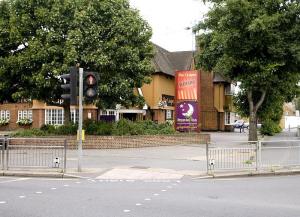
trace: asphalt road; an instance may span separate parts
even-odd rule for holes
[[[263,177],[228,179],[193,179],[189,178],[173,180],[114,180],[92,179],[49,179],[0,177],[0,217],[7,217],[88,217],[193,217],[299,217],[300,213],[300,176],[287,176],[285,177]]]

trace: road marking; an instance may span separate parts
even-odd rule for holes
[[[54,187],[52,188],[51,189],[51,190],[55,190],[58,189]]]
[[[131,211],[129,210],[123,210],[123,212],[127,213]]]
[[[175,183],[171,184],[174,186],[177,186],[177,184]]]
[[[22,199],[27,197],[23,195],[20,195],[19,198]]]
[[[143,200],[148,201],[152,200],[150,199],[152,198],[146,198]]]
[[[156,194],[152,194],[155,196],[159,196],[159,194],[155,193]]]
[[[20,181],[28,180],[31,178],[18,178],[20,179],[9,180],[0,182],[0,184],[5,183],[15,182]]]
[[[79,182],[74,182],[77,184],[81,184],[81,182],[77,181]]]
[[[65,184],[64,187],[69,187],[69,185],[67,184]]]
[[[175,181],[178,183],[181,183],[181,181],[179,180]]]
[[[6,204],[6,201],[0,201],[0,204]]]
[[[167,188],[172,189],[172,186],[167,186]]]
[[[38,194],[42,194],[42,192],[40,191],[38,191],[34,193]]]
[[[164,189],[160,191],[165,192],[168,191]]]
[[[141,206],[143,204],[139,203],[136,203],[136,206]]]

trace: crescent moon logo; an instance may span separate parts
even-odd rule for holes
[[[185,113],[181,114],[187,118],[189,118],[193,115],[194,111],[194,109],[192,105],[190,104],[188,104],[189,110]]]

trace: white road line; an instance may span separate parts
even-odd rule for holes
[[[19,198],[22,199],[27,197],[23,195],[20,195]]]
[[[129,210],[123,210],[123,212],[127,213],[131,211]]]
[[[55,190],[58,189],[54,187],[52,188],[51,189],[51,190]]]
[[[141,206],[143,204],[139,203],[134,204],[137,206]]]
[[[164,189],[160,191],[165,192],[168,191]]]
[[[143,200],[148,201],[152,200],[150,199],[152,198],[146,198]]]
[[[23,181],[31,179],[29,178],[18,178],[20,179],[9,180],[0,182],[0,184],[4,183],[8,183],[12,182]]]
[[[81,184],[81,182],[77,181],[79,182],[74,182],[77,184]]]
[[[156,194],[152,194],[155,196],[159,196],[159,194],[155,193]]]
[[[38,194],[42,194],[42,192],[40,191],[38,191],[34,193]]]
[[[6,201],[0,201],[0,204],[6,204]]]
[[[69,185],[67,184],[65,184],[64,187],[69,187]]]

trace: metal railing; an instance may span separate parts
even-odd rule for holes
[[[257,163],[258,157],[257,146],[257,142],[243,142],[239,141],[237,142],[233,142],[229,145],[224,145],[224,144],[220,147],[215,147],[211,144],[207,144],[207,170],[210,171],[219,170],[242,169],[256,169],[258,164]]]
[[[0,167],[3,171],[4,170],[4,166],[5,150],[6,142],[6,138],[0,138]]]
[[[260,168],[264,168],[285,167],[289,167],[300,166],[300,140],[288,140],[286,141],[263,141],[259,143],[260,150],[259,165]]]
[[[2,166],[2,170],[31,169],[43,169],[56,170],[62,172],[66,172],[66,159],[67,141],[66,139],[40,138],[8,138],[4,139],[0,139],[2,145],[4,140],[7,145],[6,150],[2,148],[1,158]]]
[[[273,170],[277,168],[291,168],[300,166],[300,140],[282,140],[278,141],[266,141],[240,142],[236,142],[236,144],[231,143],[230,145],[224,145],[224,144],[219,147],[213,144],[207,144],[206,150],[207,164],[207,170],[209,174],[214,171],[231,170]]]

